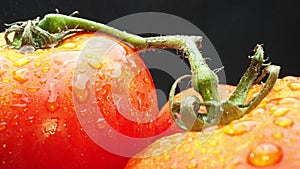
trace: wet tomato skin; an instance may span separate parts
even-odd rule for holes
[[[10,49],[5,44],[2,32],[0,35],[0,88],[0,168],[4,169],[9,168],[27,169],[32,168],[79,168],[83,169],[104,168],[123,168],[129,158],[120,156],[108,152],[92,141],[82,128],[76,115],[73,99],[73,91],[77,89],[73,85],[74,69],[77,63],[77,58],[81,56],[87,41],[93,38],[98,38],[103,39],[103,42],[115,42],[115,48],[110,49],[110,55],[105,55],[105,62],[97,62],[98,65],[93,65],[96,62],[89,62],[97,69],[102,70],[102,76],[99,76],[99,70],[95,82],[95,86],[102,87],[103,90],[95,90],[98,101],[99,108],[102,112],[106,111],[108,113],[103,115],[109,124],[115,129],[125,135],[129,135],[132,137],[147,137],[163,131],[171,125],[170,122],[164,122],[170,119],[169,115],[162,116],[157,122],[162,122],[164,127],[155,126],[149,129],[149,124],[145,123],[141,125],[142,130],[131,131],[138,128],[139,124],[128,121],[124,118],[118,122],[120,114],[114,105],[111,94],[111,77],[115,71],[113,65],[108,65],[115,62],[122,63],[122,61],[117,58],[130,56],[134,59],[136,67],[140,68],[140,74],[136,74],[128,87],[130,104],[138,109],[145,110],[151,105],[154,110],[158,110],[156,100],[152,100],[148,97],[142,94],[137,95],[133,92],[143,92],[140,90],[145,90],[149,93],[155,89],[151,76],[142,60],[131,47],[112,37],[102,34],[82,33],[69,37],[61,43],[58,47],[46,49],[39,49],[32,53],[23,54],[14,49]],[[78,97],[83,98],[84,94],[79,92]],[[150,135],[143,134],[150,130]],[[139,85],[143,85],[143,88],[138,88]],[[142,105],[137,99],[142,100]],[[140,79],[148,79],[142,82]],[[124,125],[130,126],[124,129]]]
[[[271,91],[256,108],[242,118],[224,126],[218,126],[206,142],[201,142],[201,132],[189,132],[176,134],[159,139],[138,154],[127,163],[126,169],[149,168],[213,168],[260,169],[287,168],[296,169],[300,167],[300,156],[299,152],[300,144],[300,117],[299,113],[300,107],[300,77],[288,76],[277,80],[276,84]],[[254,98],[262,88],[262,85],[256,85],[251,88],[248,98]],[[233,91],[234,86],[227,85],[222,87],[222,94],[228,95]],[[188,90],[181,93],[181,95],[194,93]],[[146,158],[137,158],[139,157],[148,157]],[[164,111],[168,111],[167,107]],[[162,143],[168,143],[167,145]]]

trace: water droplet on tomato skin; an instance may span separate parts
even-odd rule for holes
[[[27,68],[23,68],[18,70],[17,70],[13,72],[13,79],[17,81],[21,84],[22,84],[28,80],[29,79],[28,72],[29,74],[29,70]]]
[[[20,98],[21,97],[23,92],[21,91],[23,90],[17,89],[13,89],[11,92],[14,98]]]
[[[76,46],[76,43],[68,42],[66,43],[64,43],[61,47],[65,49],[72,49],[76,48],[77,44]]]
[[[273,116],[278,117],[283,116],[289,112],[290,110],[291,109],[282,107],[280,108],[281,107],[277,108],[279,107],[274,107],[271,113]]]
[[[42,69],[42,72],[46,73],[51,69],[47,66],[44,66]]]
[[[272,134],[273,137],[277,139],[279,139],[283,137],[283,133],[281,132],[276,132]]]
[[[33,56],[26,56],[28,57],[23,57],[19,59],[16,60],[13,64],[13,65],[18,67],[22,67],[27,64],[31,62],[34,58]]]
[[[26,112],[24,111],[28,110],[27,103],[15,103],[11,105],[12,108],[21,112]]]
[[[10,82],[11,79],[8,77],[3,77],[2,80],[2,82],[6,83]]]
[[[259,167],[261,167],[273,165],[277,163],[282,159],[283,153],[282,149],[278,146],[274,144],[270,143],[263,143],[256,146],[252,149],[250,151],[248,154],[247,159],[249,164]]]
[[[58,104],[55,100],[55,102],[46,102],[45,105],[47,109],[49,112],[53,112],[57,110],[58,106]]]
[[[240,135],[250,131],[251,130],[257,125],[257,122],[251,121],[243,121],[245,122],[232,123],[228,125],[223,128],[223,132],[228,135],[233,136]]]
[[[290,89],[294,91],[299,90],[300,90],[300,84],[299,83],[291,82],[292,83],[288,83],[287,85],[289,88]]]
[[[10,66],[6,63],[5,59],[4,62],[2,58],[0,58],[0,77],[6,73],[9,67]]]
[[[0,131],[4,130],[5,128],[6,130],[7,124],[6,122],[0,122]]]
[[[190,160],[189,164],[187,166],[188,169],[196,169],[198,166],[197,160],[198,161],[197,159],[192,159],[194,160]]]
[[[104,129],[107,125],[107,124],[104,118],[100,117],[99,117],[96,122],[98,128],[100,129]]]
[[[73,89],[72,87],[73,92],[78,100],[81,102],[87,101],[85,100],[87,99],[89,94],[89,90],[87,88],[89,84],[90,80],[89,76],[84,74],[78,74],[75,79],[73,83]]]
[[[43,126],[44,126],[43,131],[42,131],[45,136],[48,137],[51,135],[54,135],[56,133],[58,125],[58,119],[56,118],[49,118],[51,119],[46,119],[48,120],[44,121]]]
[[[37,86],[30,86],[32,87],[28,87],[27,90],[29,92],[36,92],[41,88]]]
[[[292,119],[285,117],[280,117],[276,119],[272,122],[275,124],[275,125],[287,128],[293,126],[294,122]]]

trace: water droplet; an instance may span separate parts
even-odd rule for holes
[[[28,87],[27,90],[29,92],[35,92],[39,90],[41,88],[37,86],[30,86],[32,87]]]
[[[202,148],[201,151],[201,153],[205,154],[207,151],[207,149],[206,148]]]
[[[223,132],[228,135],[234,136],[236,135],[240,135],[250,131],[251,130],[257,125],[257,122],[251,121],[243,121],[245,122],[233,123],[232,123],[228,125],[223,128]]]
[[[5,122],[0,122],[0,131],[4,130],[7,126],[7,123]]]
[[[39,78],[41,77],[41,72],[35,72],[34,75]]]
[[[284,88],[281,86],[276,86],[272,89],[276,92],[278,92]]]
[[[292,90],[300,90],[300,84],[299,83],[291,82],[292,83],[288,83],[287,86]]]
[[[290,82],[298,82],[298,79],[296,77],[292,76],[287,76],[283,78],[282,79],[282,80]]]
[[[273,112],[272,110],[271,114],[276,117],[284,116],[290,109],[288,108],[282,107],[276,108],[278,107],[274,107]]]
[[[215,146],[219,143],[215,140],[212,140],[212,138],[209,142],[210,146]]]
[[[99,57],[98,59],[96,58],[92,59],[87,59],[89,66],[91,66],[91,68],[95,69],[99,69],[103,67],[104,63],[102,62],[101,61]]]
[[[0,58],[0,77],[6,73],[9,67],[10,66],[6,63],[6,59]]]
[[[218,155],[221,154],[222,151],[220,149],[216,149],[215,151],[214,149],[214,154]]]
[[[277,139],[279,139],[283,137],[283,133],[281,132],[276,132],[272,134],[273,137]]]
[[[13,96],[13,97],[18,98],[22,96],[22,90],[18,89],[13,89],[11,92]]]
[[[53,111],[57,110],[58,107],[58,103],[56,102],[46,102],[45,105],[48,111],[51,112],[55,112]]]
[[[196,169],[198,164],[197,161],[199,160],[196,159],[194,159],[190,161],[187,167],[189,169]]]
[[[43,72],[46,73],[49,71],[49,67],[48,66],[44,66],[42,69]]]
[[[59,89],[57,89],[57,80],[51,79],[49,79],[48,88],[49,96],[47,102],[53,103],[51,102],[56,102],[58,95]]]
[[[28,117],[27,118],[26,125],[30,125],[33,124],[35,118],[36,117],[32,115]]]
[[[25,112],[27,109],[27,103],[14,103],[16,104],[12,104],[11,107],[17,110]]]
[[[58,119],[56,118],[53,118],[46,120],[43,124],[44,127],[43,132],[45,135],[46,136],[48,137],[50,135],[54,135],[56,133],[58,125]]]
[[[99,117],[96,122],[98,127],[98,128],[102,129],[106,127],[107,124],[104,118],[100,117]]]
[[[289,98],[284,98],[279,100],[279,105],[283,104],[287,104],[298,105],[299,104],[299,100],[295,98],[291,98],[287,97]]]
[[[165,161],[169,161],[170,159],[170,157],[167,153],[165,156],[164,154],[164,159]]]
[[[274,124],[275,124],[282,127],[291,127],[294,123],[292,119],[285,117],[280,117],[274,120]]]
[[[46,84],[47,80],[47,78],[42,78],[44,79],[40,79],[39,82],[41,84]]]
[[[22,84],[28,80],[28,74],[29,72],[27,68],[23,68],[18,70],[17,70],[13,72],[13,79],[17,80],[20,84]]]
[[[41,66],[41,62],[39,61],[38,61],[34,64],[36,68],[37,67],[40,67]]]
[[[277,163],[282,159],[283,153],[280,147],[274,144],[268,143],[262,143],[253,148],[249,153],[247,158],[249,163],[255,166],[261,167],[268,166],[272,165]]]
[[[73,92],[79,101],[82,102],[86,101],[87,97],[88,99],[89,92],[87,88],[87,87],[89,84],[89,76],[84,74],[78,74],[75,79],[73,85]]]
[[[75,43],[69,42],[68,43],[64,43],[61,47],[65,49],[72,49],[76,48],[77,45]]]
[[[2,82],[6,83],[10,82],[11,79],[8,77],[3,77],[2,80]]]
[[[14,66],[21,67],[31,62],[34,58],[35,57],[29,56],[27,57],[23,57],[17,60],[13,63]]]

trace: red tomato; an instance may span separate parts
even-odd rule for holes
[[[238,169],[296,169],[300,168],[300,155],[299,151],[300,145],[300,77],[288,76],[281,79],[278,79],[274,87],[255,109],[245,116],[226,125],[220,126],[212,132],[208,140],[202,141],[204,132],[192,132],[180,133],[161,138],[149,146],[138,154],[127,163],[126,169],[137,169],[142,168],[146,169],[159,168],[165,168],[180,169],[184,168],[201,169],[227,169],[231,168]],[[262,89],[261,84],[252,86],[248,95],[249,100],[256,96]],[[235,87],[228,85],[224,85],[222,92],[229,96],[233,91]],[[190,93],[194,90],[185,90],[181,95]],[[145,156],[148,158],[139,158]],[[182,98],[178,97],[179,101]]]
[[[89,115],[90,105],[94,104],[98,114],[101,118],[93,119],[99,128],[109,127],[123,135],[135,138],[147,138],[164,132],[173,124],[169,114],[159,114],[154,85],[150,74],[142,60],[131,47],[112,37],[101,34],[83,33],[67,38],[58,47],[47,49],[39,49],[32,53],[24,54],[5,46],[3,34],[0,34],[0,157],[0,168],[14,168],[18,169],[41,168],[45,169],[70,168],[90,169],[95,168],[123,168],[128,158],[107,151],[85,132],[89,129],[89,125],[83,117]],[[104,141],[110,133],[93,133],[101,136]],[[115,140],[109,144],[117,146],[118,140]],[[80,65],[86,63],[89,67]],[[98,43],[92,43],[94,39]]]

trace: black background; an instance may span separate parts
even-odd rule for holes
[[[20,0],[2,2],[0,8],[0,27],[1,31],[5,31],[4,23],[10,23],[19,20],[24,20],[36,18],[38,16],[44,16],[46,13],[55,12],[56,7],[62,14],[69,14],[76,10],[80,12],[80,17],[91,19],[99,22],[106,23],[123,16],[139,12],[162,12],[172,14],[185,19],[194,24],[206,34],[215,47],[219,54],[225,69],[227,82],[231,84],[236,84],[249,63],[247,56],[251,54],[254,47],[258,42],[264,44],[266,53],[272,63],[282,66],[280,77],[289,75],[300,76],[298,57],[298,45],[300,22],[300,15],[296,1],[285,0],[261,1],[256,0],[246,1],[234,0],[236,1],[196,0],[170,0],[148,1],[136,0],[132,1],[112,0],[86,0],[82,1],[68,0],[51,0],[47,1],[35,0],[28,1],[24,0]]]

